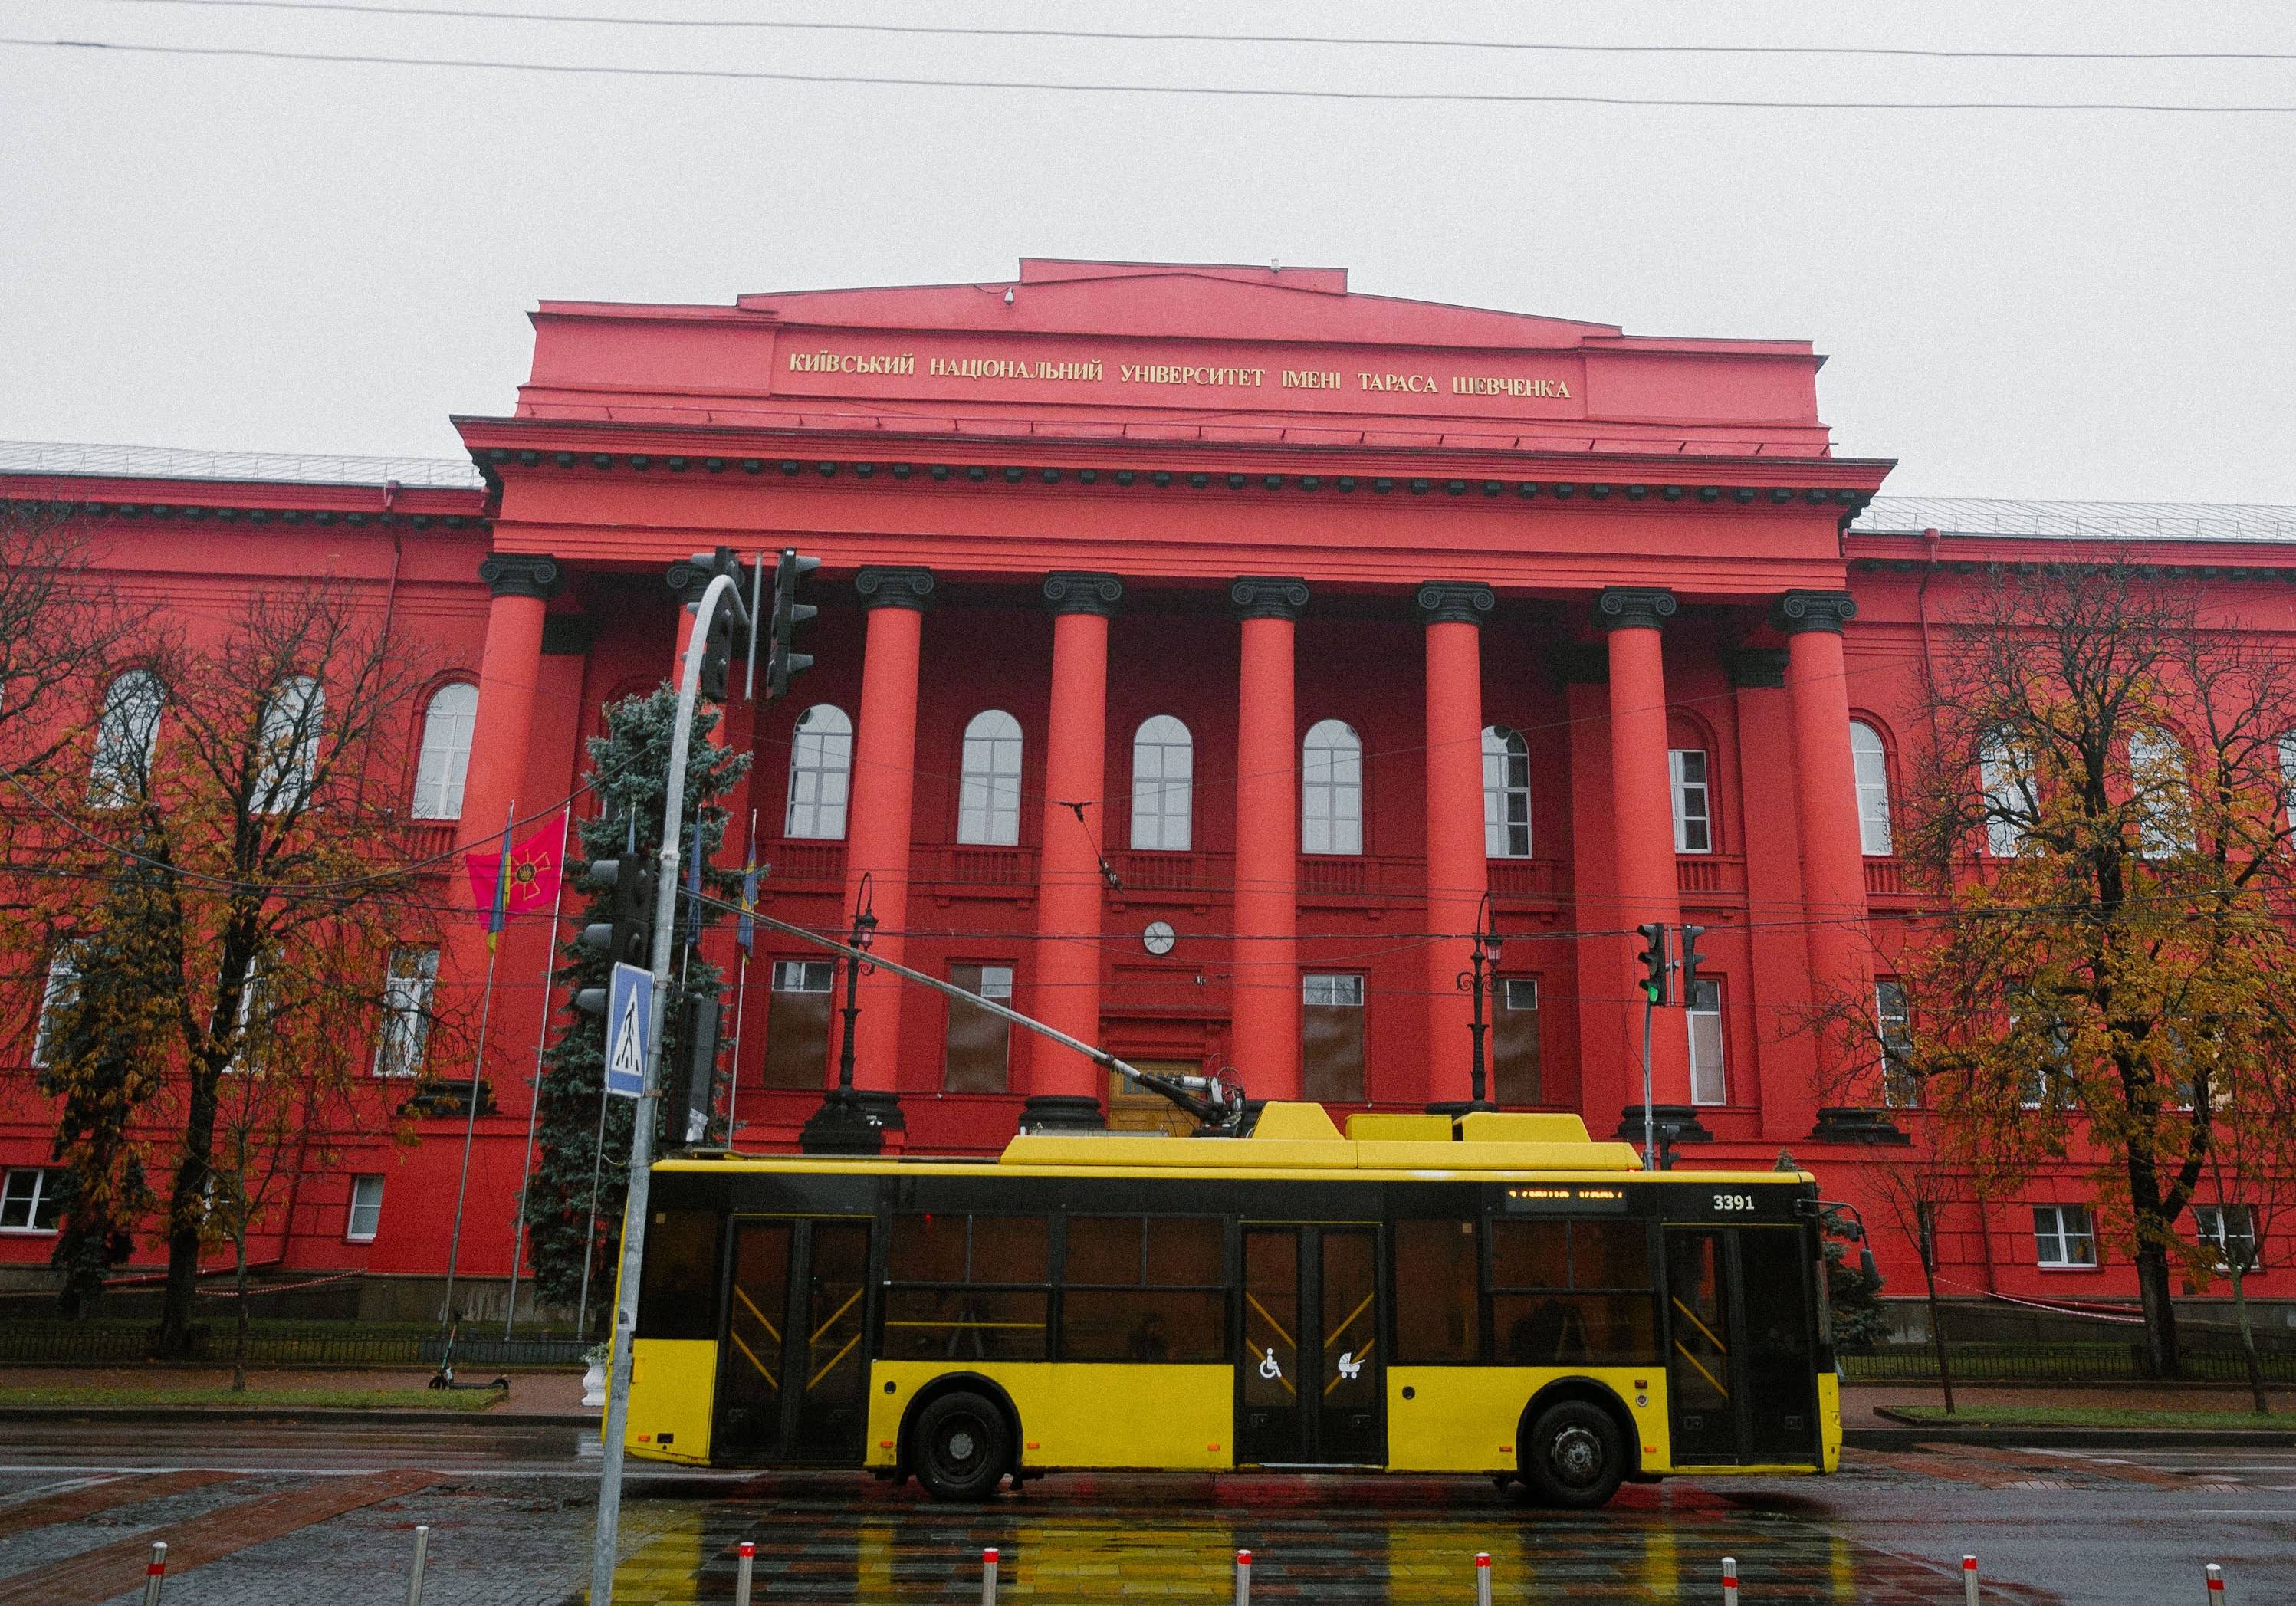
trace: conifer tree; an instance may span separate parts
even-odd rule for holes
[[[603,1097],[604,1022],[570,1007],[545,1059],[539,1096],[538,1152],[525,1205],[537,1294],[545,1301],[572,1307],[580,1298],[586,1257],[594,1315],[610,1300],[625,1195],[634,1101]],[[605,733],[589,742],[588,784],[601,805],[597,815],[577,823],[578,851],[569,855],[567,872],[580,886],[592,860],[652,861],[660,849],[666,786],[677,697],[667,684],[648,695],[630,697],[607,709]],[[695,709],[686,772],[680,864],[690,864],[697,831],[703,845],[705,892],[722,897],[739,894],[740,873],[712,864],[724,841],[727,815],[719,803],[746,772],[750,759],[709,742],[722,716],[706,703]],[[724,981],[719,968],[690,947],[674,957],[661,1056],[666,1087],[683,1086],[674,1069],[685,1064],[683,1028],[687,1000],[717,993]],[[606,958],[570,940],[555,979],[568,992],[608,984]],[[658,1106],[657,1145],[684,1139],[683,1113],[669,1114],[676,1100],[666,1096]],[[606,894],[592,889],[582,924],[605,918]],[[688,909],[681,878],[677,931],[685,932]],[[705,908],[703,927],[718,918]]]

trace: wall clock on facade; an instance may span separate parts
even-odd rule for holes
[[[1161,956],[1171,952],[1177,944],[1177,934],[1172,925],[1165,921],[1159,920],[1148,923],[1142,931],[1141,941],[1145,951],[1152,955]]]

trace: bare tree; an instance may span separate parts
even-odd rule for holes
[[[146,689],[134,704],[107,708],[81,764],[51,766],[49,864],[60,869],[49,921],[59,942],[93,936],[93,908],[130,865],[142,885],[132,945],[112,926],[105,942],[131,948],[143,979],[137,1013],[102,1024],[115,1053],[125,1043],[168,1071],[152,1108],[166,1107],[172,1128],[164,1225],[168,1263],[159,1352],[186,1348],[196,1281],[221,1180],[253,1163],[217,1153],[229,1079],[262,1042],[277,1045],[265,1065],[267,1112],[249,1118],[276,1134],[279,1110],[331,1109],[366,1067],[365,1048],[390,997],[393,951],[435,943],[441,909],[407,863],[412,843],[404,820],[366,806],[365,775],[401,774],[422,669],[342,582],[325,580],[254,593],[221,630],[148,629],[140,643]],[[379,1087],[361,1106],[364,1119],[390,1123]]]
[[[2296,1024],[2286,1005],[2296,979],[2284,740],[2296,726],[2296,673],[2268,639],[2209,616],[2191,586],[2119,559],[2112,562],[1997,570],[1980,579],[1945,629],[1924,695],[1937,742],[1916,764],[1900,849],[1933,897],[1935,913],[1907,935],[1898,972],[1909,1005],[1901,1035],[1942,1143],[1985,1192],[2014,1191],[2049,1168],[2070,1167],[2095,1186],[2104,1237],[2135,1260],[2152,1371],[2164,1378],[2179,1372],[2170,1266],[2193,1267],[2201,1250],[2178,1227],[2218,1146],[2236,1136],[2250,1164],[2284,1167],[2295,1135],[2284,1120],[2296,1069]]]

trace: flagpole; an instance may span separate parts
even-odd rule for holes
[[[735,1146],[741,1052],[746,998],[746,975],[751,956],[753,932],[745,935],[737,930],[737,938],[742,951],[737,966],[736,1013],[733,1040],[732,1064],[728,1090],[728,1108],[726,1145],[729,1150]],[[755,899],[757,810],[753,807],[750,813],[749,842],[744,863],[744,914],[748,914]]]
[[[496,892],[488,921],[489,956],[482,1000],[482,1012],[471,1081],[466,1094],[466,1128],[442,1314],[442,1333],[453,1318],[453,1294],[456,1277],[468,1180],[499,946],[498,938],[505,905],[511,853],[511,833],[514,819],[515,799],[508,807],[496,878]]]
[[[504,1329],[505,1342],[511,1338],[521,1266],[524,1233],[523,1214],[529,1190],[545,1049],[552,1011],[552,983],[556,935],[562,906],[567,847],[570,837],[570,799],[562,811],[562,836],[556,867],[558,876],[545,947],[540,1017],[537,1032],[534,1077],[530,1086],[529,1127],[522,1158],[521,1184],[513,1220],[513,1257]]]

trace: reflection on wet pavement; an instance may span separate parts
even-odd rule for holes
[[[909,1491],[831,1479],[759,1479],[755,1499],[682,1503],[619,1569],[615,1599],[630,1606],[732,1599],[738,1541],[758,1541],[757,1602],[978,1602],[983,1547],[1000,1550],[1000,1600],[1051,1602],[1131,1597],[1229,1606],[1236,1549],[1253,1552],[1252,1597],[1260,1602],[1449,1602],[1472,1600],[1474,1553],[1490,1552],[1496,1602],[1709,1603],[1720,1600],[1720,1558],[1734,1555],[1748,1602],[1957,1606],[1963,1596],[1957,1576],[1856,1544],[1805,1519],[1790,1492],[1742,1502],[1691,1487],[1630,1487],[1604,1512],[1575,1515],[1509,1505],[1487,1483],[1330,1479],[1158,1479],[1142,1487],[1083,1477],[1056,1479],[981,1509],[930,1504]]]

